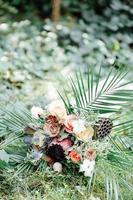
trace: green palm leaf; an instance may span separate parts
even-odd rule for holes
[[[10,104],[10,107],[4,107],[2,104],[1,107],[0,126],[0,138],[4,138],[0,143],[0,149],[3,149],[7,147],[5,146],[8,146],[13,143],[21,137],[22,137],[24,129],[27,125],[28,124],[32,122],[32,120],[28,110],[22,105],[21,106]]]
[[[88,71],[87,76],[83,75],[84,74],[80,72],[82,71],[77,72],[75,78],[70,78],[70,85],[67,87],[71,88],[72,96],[74,97],[75,103],[73,106],[75,108],[81,108],[87,111],[92,110],[99,112],[102,114],[108,113],[117,112],[120,110],[120,106],[122,105],[126,105],[127,101],[131,101],[133,97],[133,92],[131,89],[125,90],[124,87],[125,86],[132,83],[132,81],[130,82],[125,81],[123,84],[123,79],[126,77],[127,73],[120,71],[113,70],[113,68],[110,70],[107,76],[104,80],[100,80],[101,66],[99,70],[98,78],[95,82],[94,79],[94,74],[91,68],[88,69]],[[64,101],[67,108],[69,108],[71,104],[69,99],[68,94],[65,90],[65,95],[65,99],[64,99],[62,95],[60,95],[61,97]],[[65,101],[66,98],[67,98],[67,101]]]

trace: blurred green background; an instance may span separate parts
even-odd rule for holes
[[[133,61],[132,51],[133,47],[133,34],[132,30],[133,26],[133,1],[127,0],[93,0],[83,0],[82,3],[78,0],[55,0],[51,1],[45,0],[5,0],[0,0],[0,76],[1,80],[0,91],[0,97],[2,101],[18,98],[29,103],[28,100],[33,99],[41,102],[41,98],[38,100],[38,96],[42,97],[43,101],[51,89],[54,95],[47,99],[55,97],[55,88],[52,87],[54,83],[58,85],[57,76],[63,79],[63,76],[76,69],[79,68],[85,71],[88,65],[93,66],[97,73],[97,65],[101,64],[107,70],[103,70],[105,74],[109,67],[113,66],[117,68],[125,67],[131,71],[132,71]]]

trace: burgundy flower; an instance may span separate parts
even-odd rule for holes
[[[58,144],[54,144],[50,146],[49,146],[47,150],[46,155],[53,159],[55,162],[59,162],[65,159],[65,156],[63,148],[59,145]]]

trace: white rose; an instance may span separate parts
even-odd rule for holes
[[[38,119],[40,115],[42,115],[44,112],[42,108],[41,107],[33,106],[31,109],[31,114],[33,118]]]
[[[54,101],[48,105],[48,109],[47,109],[50,114],[55,116],[60,120],[58,121],[63,122],[67,115],[67,114],[64,104],[60,101],[56,100],[58,101]]]
[[[74,133],[79,133],[85,130],[86,129],[85,126],[85,121],[81,119],[77,119],[79,120],[75,120],[72,122],[73,130]]]
[[[86,159],[82,162],[84,163],[80,165],[80,172],[84,172],[84,175],[88,177],[92,177],[94,169],[95,163],[94,159],[93,161],[91,161],[87,159]]]

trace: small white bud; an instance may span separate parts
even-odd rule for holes
[[[53,165],[53,170],[57,172],[61,172],[62,170],[62,164],[58,162],[55,162]]]

